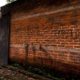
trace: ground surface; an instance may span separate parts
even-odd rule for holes
[[[23,69],[25,68],[18,65],[9,65],[7,66],[1,66],[0,69],[0,80],[80,80],[80,78],[75,79],[71,78],[72,79],[67,79],[64,77],[65,78],[61,77],[55,77],[54,74],[52,75],[48,73],[43,70],[39,70],[41,69],[30,67],[32,66],[28,67],[27,71],[26,69]]]
[[[26,71],[22,69],[16,68],[18,67],[8,66],[2,66],[4,67],[0,67],[0,80],[49,80],[49,78],[41,77],[43,76],[36,75],[30,72]],[[50,78],[50,80],[51,80],[51,79]]]

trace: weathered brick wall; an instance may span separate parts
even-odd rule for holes
[[[76,69],[80,70],[80,35],[80,7],[77,3],[77,5],[68,5],[64,7],[64,5],[55,7],[56,6],[49,6],[45,7],[40,6],[36,7],[33,9],[28,10],[22,7],[18,10],[19,7],[15,8],[13,8],[11,22],[11,50],[10,48],[11,53],[11,57],[20,62],[24,63],[24,61],[28,62],[32,64],[36,64],[51,67],[56,67],[61,63],[67,64],[70,65],[75,66],[75,71]],[[65,66],[61,66],[60,64],[60,69],[66,69]],[[59,63],[55,63],[55,61],[61,62]],[[22,10],[22,11],[19,10],[23,9]]]

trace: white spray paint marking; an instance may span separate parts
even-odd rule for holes
[[[13,44],[11,45],[10,46],[10,47],[19,48],[25,48],[27,46],[24,44]]]
[[[54,14],[67,11],[78,9],[80,9],[80,8],[79,4],[78,6],[73,6],[62,8],[57,10],[51,11],[40,13],[30,15],[26,16],[24,16],[17,18],[13,19],[13,21],[26,19],[37,17],[42,16],[51,15],[49,14]]]
[[[67,52],[80,53],[80,49],[71,48],[59,47],[52,46],[48,45],[50,46],[42,45],[41,47],[48,52],[50,51],[54,51]],[[28,45],[22,44],[11,44],[10,47],[13,48],[23,48],[23,49]],[[37,44],[39,45],[31,45],[31,44],[28,46],[35,46],[36,51],[37,50],[40,50],[39,47],[41,45]]]

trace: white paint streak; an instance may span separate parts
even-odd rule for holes
[[[13,44],[11,45],[10,46],[10,47],[19,48],[25,48],[27,46],[24,44]]]
[[[32,18],[42,16],[51,15],[49,14],[54,14],[67,11],[78,9],[80,9],[80,6],[78,4],[77,6],[73,6],[62,8],[57,10],[51,11],[40,13],[30,15],[26,16],[22,16],[21,18],[21,16],[18,18],[13,19],[13,21],[20,20],[22,20]]]
[[[66,52],[71,52],[76,53],[80,53],[80,49],[71,48],[59,47],[52,46],[48,45],[50,46],[42,45],[41,47],[48,52],[51,51]],[[9,46],[12,48],[23,48],[23,49],[28,45],[22,44],[13,44]],[[39,49],[38,49],[40,45],[39,44],[37,45],[31,45],[30,43],[29,47],[33,46],[31,47],[35,46],[36,51],[37,50],[41,50]]]

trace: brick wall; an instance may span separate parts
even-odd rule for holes
[[[28,64],[27,63],[27,62],[33,64],[41,65],[46,66],[51,68],[56,67],[60,64],[60,69],[66,69],[67,65],[66,67],[61,65],[60,63],[63,63],[68,65],[75,66],[75,71],[77,68],[79,72],[80,68],[80,33],[80,7],[77,3],[77,5],[70,5],[62,4],[64,5],[52,6],[43,7],[41,6],[36,7],[33,9],[28,10],[22,6],[19,11],[18,9],[16,9],[20,7],[14,8],[13,7],[11,22],[11,46],[10,51],[11,51],[10,55],[13,59],[18,61],[19,62]]]

